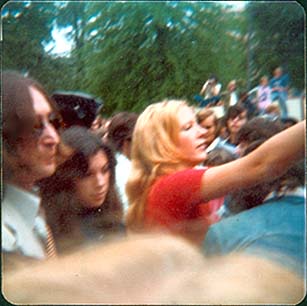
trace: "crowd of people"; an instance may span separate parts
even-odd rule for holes
[[[280,65],[274,69],[271,79],[268,75],[261,76],[259,80],[259,85],[249,91],[239,90],[238,83],[236,79],[231,80],[227,85],[226,90],[222,91],[222,84],[220,83],[215,75],[211,75],[207,81],[203,85],[199,94],[194,96],[194,100],[198,102],[201,108],[208,106],[222,106],[225,114],[230,107],[239,103],[244,104],[248,111],[249,116],[258,115],[269,114],[273,111],[270,110],[272,103],[277,109],[276,111],[281,118],[287,118],[288,116],[287,100],[290,87],[290,81],[289,74],[284,72],[284,70]],[[250,97],[252,93],[255,93],[255,98]]]
[[[196,303],[200,304],[249,303],[298,303],[304,296],[306,273],[305,194],[305,123],[286,117],[284,110],[279,114],[269,114],[268,109],[272,104],[263,98],[268,88],[268,79],[263,77],[257,95],[258,107],[252,111],[246,97],[235,96],[236,81],[229,82],[227,99],[223,100],[224,116],[217,116],[214,106],[220,102],[221,85],[214,75],[204,84],[201,94],[215,87],[215,92],[199,107],[185,100],[166,99],[149,105],[140,113],[120,112],[107,119],[101,117],[101,107],[92,103],[90,113],[81,96],[69,95],[69,102],[64,108],[63,95],[50,97],[38,82],[16,72],[6,71],[2,73],[3,151],[2,250],[3,294],[12,303],[80,303],[165,304]],[[279,90],[276,83],[269,93]]]

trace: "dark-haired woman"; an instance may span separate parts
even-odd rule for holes
[[[62,163],[58,167],[54,175],[42,181],[40,185],[42,198],[42,203],[45,209],[46,216],[54,236],[57,249],[59,253],[83,246],[89,243],[105,240],[111,236],[123,233],[122,216],[122,207],[115,188],[115,162],[114,155],[111,149],[99,139],[100,138],[90,131],[84,128],[75,126],[70,128],[63,132],[61,136],[62,142],[60,148],[64,149],[65,153],[69,152],[70,156]]]

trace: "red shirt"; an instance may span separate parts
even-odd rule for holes
[[[201,180],[206,169],[198,169],[192,168],[161,177],[152,186],[148,196],[145,212],[145,228],[150,229],[165,229],[171,232],[187,238],[195,242],[201,242],[204,238],[206,232],[210,224],[219,220],[215,213],[218,208],[222,205],[224,198],[219,199],[204,203],[201,196]]]

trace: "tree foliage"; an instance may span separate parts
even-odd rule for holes
[[[5,67],[9,67],[12,69],[38,74],[45,54],[43,43],[51,39],[50,33],[52,18],[51,12],[44,6],[36,6],[27,2],[14,2],[4,8],[2,12],[2,21],[4,30],[3,37],[5,43],[3,46],[3,62]]]
[[[241,80],[242,90],[250,83],[256,84],[259,76],[265,73],[270,74],[269,69],[278,64],[286,64],[295,86],[303,89],[304,73],[304,15],[299,6],[294,3],[283,4],[273,3],[250,3],[244,11],[233,11],[230,6],[216,2],[180,2],[175,1],[153,2],[119,2],[73,1],[69,2],[10,2],[2,9],[3,33],[3,67],[28,72],[47,86],[50,91],[62,89],[84,91],[102,98],[105,103],[105,112],[109,114],[124,110],[140,111],[149,104],[167,97],[186,98],[193,102],[193,96],[199,92],[204,81],[213,73],[217,75],[225,89],[228,82],[233,79]],[[46,45],[52,41],[52,31],[54,27],[71,29],[66,38],[73,42],[73,49],[68,56],[61,57],[46,51]]]
[[[287,2],[289,3],[277,2],[263,3],[251,2],[247,8],[254,34],[253,45],[253,57],[257,70],[254,77],[263,74],[271,75],[273,69],[277,66],[282,65],[286,71],[290,74],[293,86],[300,88],[304,88],[304,62],[305,54],[304,47],[305,27],[304,12],[303,7],[296,2]]]

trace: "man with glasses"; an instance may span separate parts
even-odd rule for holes
[[[53,174],[56,168],[56,155],[59,142],[59,136],[56,130],[59,126],[59,118],[50,98],[40,84],[33,80],[13,72],[8,71],[2,73],[2,124],[3,146],[3,175],[4,187],[2,197],[2,254],[4,269],[11,267],[12,259],[20,258],[43,259],[47,257],[46,249],[47,229],[44,219],[39,213],[40,209],[40,200],[33,191],[37,181]]]

